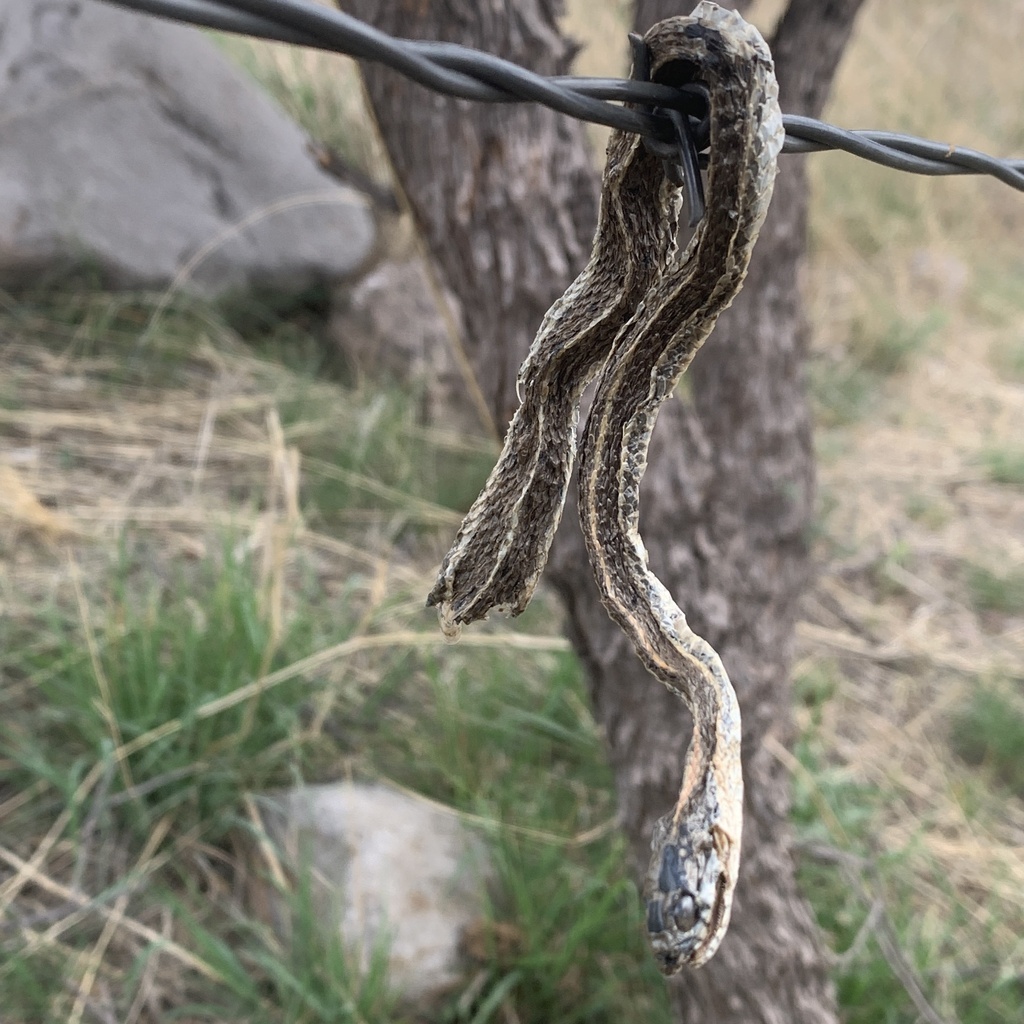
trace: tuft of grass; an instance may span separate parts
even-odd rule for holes
[[[911,491],[907,496],[904,503],[904,509],[908,517],[932,530],[939,530],[950,521],[952,513],[948,503],[941,500],[934,495],[920,491]]]
[[[1015,696],[1007,692],[1005,687],[987,684],[974,689],[967,706],[956,712],[950,727],[950,743],[957,755],[971,766],[985,765],[992,774],[1015,795],[1024,799],[1024,709],[1020,694]]]
[[[304,491],[305,510],[311,524],[328,531],[345,529],[355,509],[396,510],[395,528],[402,529],[406,523],[400,513],[411,512],[426,522],[457,525],[458,513],[467,511],[486,479],[496,455],[489,444],[462,443],[457,437],[447,444],[425,435],[419,422],[415,398],[401,389],[383,387],[370,395],[360,408],[337,406],[337,393],[325,391],[310,379],[308,391],[299,390],[279,407],[287,439],[301,450],[306,473]]]
[[[398,653],[370,687],[339,691],[335,714],[340,745],[329,771],[336,777],[339,758],[371,777],[387,777],[467,812],[482,824],[498,883],[479,956],[478,983],[435,1011],[438,1021],[602,1022],[670,1019],[665,989],[643,943],[639,896],[626,870],[624,844],[614,829],[614,791],[599,734],[586,709],[580,667],[569,654],[502,653],[474,648],[442,659]],[[205,617],[203,632],[175,613],[174,601],[112,599],[95,627],[111,698],[106,705],[81,651],[89,643],[46,644],[18,669],[32,685],[22,695],[61,703],[43,712],[30,738],[15,730],[0,755],[51,783],[110,752],[109,722],[126,742],[172,715],[189,721],[172,743],[155,743],[123,762],[137,788],[158,784],[128,804],[113,761],[107,774],[116,832],[143,837],[160,817],[170,837],[201,836],[206,851],[223,841],[241,791],[274,781],[273,767],[293,762],[302,692],[281,686],[248,724],[229,711],[205,723],[195,711],[198,699],[239,683],[234,667],[243,664],[246,678],[258,675],[266,638],[243,579],[230,566],[202,582],[191,582],[188,615]],[[175,1012],[196,1020],[376,1022],[411,1020],[388,991],[383,950],[371,959],[370,974],[353,969],[351,956],[324,932],[302,875],[292,898],[290,937],[283,944],[220,899],[212,904],[202,880],[170,868],[152,881],[144,898],[174,916],[177,937],[204,966],[205,976],[188,976],[175,999]],[[0,986],[13,977],[25,1007],[50,1000],[38,1020],[54,1020],[53,985],[34,953],[0,970]],[[140,978],[158,947],[146,943],[137,952],[129,976]],[[202,682],[188,670],[202,665]],[[184,767],[184,776],[160,781]],[[170,693],[171,679],[185,692]],[[32,783],[18,776],[19,790]]]
[[[815,359],[810,366],[811,389],[819,423],[827,427],[836,427],[855,422],[865,413],[877,391],[877,380],[862,368],[854,364],[835,363],[831,364],[821,359]]]
[[[23,788],[42,778],[70,802],[86,765],[111,761],[114,752],[141,743],[141,750],[118,757],[109,792],[118,828],[142,840],[168,814],[182,833],[197,827],[206,840],[217,842],[230,827],[230,811],[243,791],[281,781],[281,749],[295,734],[307,684],[301,679],[289,680],[271,693],[257,689],[245,700],[218,714],[205,715],[204,708],[289,662],[307,648],[314,634],[307,619],[295,616],[284,634],[276,637],[251,565],[226,546],[222,557],[170,578],[156,576],[126,550],[106,582],[106,596],[83,594],[76,617],[53,607],[34,627],[43,638],[9,666],[30,681],[0,722],[0,752],[13,766],[9,780]],[[8,635],[2,644],[8,652],[27,647],[26,637]]]
[[[969,565],[967,571],[967,581],[972,606],[979,611],[991,611],[1009,614],[1024,614],[1024,570],[1014,569],[1001,573],[980,565]]]
[[[855,321],[851,328],[845,351],[841,358],[819,356],[810,363],[811,389],[820,422],[827,427],[836,427],[855,422],[873,407],[884,388],[887,378],[906,371],[912,360],[942,326],[944,317],[935,310],[914,321],[895,314],[879,325],[865,317]]]
[[[301,872],[292,892],[282,894],[288,919],[287,940],[282,942],[275,934],[244,919],[236,919],[227,927],[213,914],[203,911],[198,892],[188,904],[172,893],[167,896],[193,946],[219,978],[217,982],[197,987],[193,1003],[186,1009],[203,1021],[244,1020],[259,1024],[273,1024],[278,1021],[307,1021],[311,1024],[387,1024],[408,1020],[408,1014],[402,1012],[388,983],[387,948],[380,945],[360,966],[344,947],[337,929],[324,926],[321,910],[315,903],[309,872]]]
[[[245,340],[245,345],[263,359],[281,365],[301,377],[349,384],[351,375],[338,348],[325,337],[325,328],[331,309],[330,287],[322,283],[315,283],[298,292],[263,286],[256,292],[248,288],[221,295],[215,305],[216,312],[230,330]]]
[[[821,725],[822,709],[835,694],[839,686],[837,666],[831,662],[816,662],[804,667],[794,675],[793,686],[796,703],[809,711],[811,723],[815,726]]]
[[[287,442],[301,453],[304,472],[304,511],[313,526],[327,530],[350,530],[353,520],[391,512],[395,540],[413,523],[455,524],[477,495],[497,455],[492,443],[459,436],[430,434],[423,426],[418,395],[383,381],[375,389],[337,388],[347,383],[347,369],[320,334],[327,298],[315,288],[299,296],[266,295],[248,301],[242,296],[227,296],[215,306],[183,294],[164,306],[156,296],[100,293],[39,292],[0,312],[0,329],[32,337],[34,346],[55,354],[66,366],[75,366],[75,387],[87,384],[115,400],[178,389],[172,400],[191,401],[210,392],[211,374],[221,369],[220,356],[209,357],[210,350],[229,354],[278,410]],[[49,400],[38,381],[20,389],[16,375],[3,383],[8,404],[21,408]],[[65,451],[63,470],[88,463],[89,450]]]
[[[879,949],[868,942],[858,951],[856,944],[870,910],[837,865],[806,856],[799,861],[798,880],[832,949],[841,956],[845,951],[853,951],[835,974],[837,994],[844,1019],[852,1024],[873,1024],[878,1021],[912,1024],[914,1017],[912,1004]],[[828,767],[820,741],[815,737],[815,728],[806,732],[795,749],[804,771],[794,777],[792,816],[801,842],[809,846],[841,844],[842,853],[862,856],[868,852],[871,827],[884,796],[877,788],[856,782],[843,770]],[[812,688],[817,697],[827,698],[819,680]],[[822,668],[822,678],[831,678],[831,673]]]
[[[1012,332],[1009,337],[1001,339],[1010,343],[1008,348],[1024,355],[1024,349],[1014,329],[1019,322],[1020,313],[1024,310],[1024,291],[1021,287],[1024,264],[1017,253],[995,260],[987,252],[980,263],[975,300],[978,312],[994,325],[1001,328],[1010,328]],[[997,365],[1005,350],[998,344],[993,354]]]
[[[15,1022],[30,1022],[56,1020],[61,1011],[66,1015],[71,1006],[65,995],[54,992],[53,978],[61,976],[62,964],[60,956],[52,951],[44,949],[31,956],[20,952],[9,957],[0,969],[0,982],[3,986],[0,998],[0,1008],[3,1012],[3,1019]]]
[[[1013,337],[994,349],[991,355],[991,360],[996,371],[1007,380],[1017,382],[1024,381],[1024,340]]]
[[[151,294],[40,288],[20,296],[17,303],[0,308],[0,329],[15,337],[30,336],[34,345],[59,357],[65,365],[89,365],[82,373],[102,382],[110,393],[131,389],[187,387],[195,383],[193,359],[198,340],[217,332],[223,334],[213,309],[201,300],[184,294],[172,298],[161,308],[159,298]],[[19,394],[13,407],[21,409],[28,406],[28,398]],[[161,309],[155,337],[150,335],[156,309]]]
[[[909,320],[902,316],[893,316],[879,329],[872,329],[862,322],[856,323],[850,339],[850,350],[856,364],[865,371],[879,378],[887,377],[906,370],[914,356],[920,352],[946,321],[941,311],[933,309],[927,315],[915,320]]]
[[[1024,487],[1024,448],[1007,446],[990,448],[982,453],[982,463],[989,479],[997,483],[1018,487]]]

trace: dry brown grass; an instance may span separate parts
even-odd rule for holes
[[[1024,496],[1018,488],[990,483],[980,466],[985,448],[1018,445],[1024,420],[1024,387],[1000,373],[1001,354],[1024,343],[1024,285],[1019,247],[1024,218],[1021,196],[983,179],[913,179],[832,156],[814,162],[813,253],[808,288],[818,352],[837,346],[848,355],[858,331],[882,333],[893,316],[917,323],[938,310],[942,323],[863,419],[822,440],[834,452],[821,460],[821,484],[833,507],[825,526],[828,556],[799,630],[803,664],[833,658],[842,676],[836,699],[827,704],[821,729],[832,758],[850,778],[876,784],[887,798],[875,824],[879,854],[901,851],[919,915],[917,930],[925,945],[954,920],[964,920],[955,942],[964,966],[977,962],[981,950],[1005,966],[1007,977],[1024,972],[1024,810],[1020,798],[989,788],[950,754],[951,716],[986,679],[1014,680],[1018,700],[1024,673],[1024,608],[1001,614],[978,608],[965,577],[966,565],[1018,571],[1024,564]],[[885,126],[1009,156],[1024,149],[1024,69],[1015,50],[1024,26],[1022,5],[1003,1],[969,9],[952,3],[868,4],[840,72],[828,118],[850,126]]]
[[[428,526],[452,530],[462,518],[449,508],[336,464],[302,464],[297,444],[341,444],[380,429],[381,405],[374,391],[340,391],[252,354],[222,323],[195,310],[187,325],[200,330],[179,345],[158,321],[146,323],[158,306],[97,294],[70,298],[59,319],[19,309],[0,329],[7,334],[0,361],[8,402],[0,408],[0,623],[42,651],[53,645],[48,614],[78,622],[93,657],[97,696],[111,725],[112,759],[90,764],[67,803],[55,802],[52,781],[17,789],[10,784],[13,762],[0,759],[0,919],[17,926],[23,940],[19,955],[51,955],[60,983],[47,992],[48,1019],[77,1021],[111,1014],[129,987],[129,970],[146,959],[144,977],[131,981],[131,1021],[161,1020],[161,1008],[200,997],[206,985],[225,985],[222,967],[182,924],[163,890],[148,896],[147,884],[173,863],[188,865],[208,905],[241,914],[238,897],[221,875],[228,856],[193,832],[174,833],[170,814],[153,830],[140,853],[107,819],[135,788],[128,759],[193,726],[301,678],[309,704],[306,727],[285,745],[317,747],[339,698],[378,686],[385,663],[401,650],[441,650],[445,641],[424,617],[422,600],[441,550],[428,531],[412,549],[395,550],[395,538]],[[117,551],[127,538],[139,573],[166,581],[191,575],[195,566],[217,563],[226,543],[252,566],[269,632],[262,675],[131,740],[120,736],[100,658],[116,609]],[[337,612],[354,618],[343,639],[269,672],[280,639],[293,617],[309,615],[307,588],[314,575],[324,620]],[[16,651],[0,660],[2,704],[7,718],[20,726],[37,680],[23,673]],[[342,527],[328,532],[307,521],[316,485],[340,483],[350,489]],[[514,649],[524,654],[567,649],[562,637],[513,635],[500,627],[472,638],[468,648]],[[429,444],[451,454],[490,446],[434,429]],[[10,1019],[5,980],[0,987],[0,1017]],[[124,774],[124,789],[111,798],[112,774]],[[400,436],[416,422],[411,413],[392,429]],[[96,895],[114,884],[124,889],[113,900]]]

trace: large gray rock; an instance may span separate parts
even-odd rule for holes
[[[388,949],[388,978],[394,990],[408,1001],[424,1004],[448,992],[464,974],[463,933],[481,923],[488,872],[482,847],[463,827],[455,815],[431,803],[379,785],[340,783],[331,785],[311,786],[260,798],[258,807],[267,834],[288,872],[309,870],[315,905],[325,928],[339,928],[344,945],[365,970],[374,951]],[[286,935],[287,912],[276,889],[260,881],[264,873],[253,870],[249,896],[257,912]]]
[[[291,289],[351,274],[365,259],[375,239],[372,218],[361,197],[325,175],[309,156],[302,131],[198,31],[115,9],[93,0],[0,0],[0,287],[17,287],[82,263],[116,286],[165,286],[207,245],[210,249],[190,274],[192,287],[207,293],[264,283]]]

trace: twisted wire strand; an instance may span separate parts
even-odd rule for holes
[[[701,117],[704,102],[699,89],[690,90],[631,80],[541,75],[489,53],[457,44],[395,38],[345,13],[303,0],[100,0],[113,6],[208,28],[344,54],[362,60],[380,63],[441,94],[474,101],[497,103],[536,102],[577,119],[636,133],[657,142],[672,142],[677,130],[667,115],[616,105],[623,101]],[[986,174],[1024,193],[1024,159],[1001,159],[974,150],[894,132],[844,129],[809,117],[784,114],[786,135],[783,153],[799,154],[838,150],[893,169],[923,175]]]

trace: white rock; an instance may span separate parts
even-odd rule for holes
[[[84,263],[114,286],[165,286],[208,243],[213,249],[191,274],[193,288],[207,292],[263,283],[289,288],[348,275],[364,261],[374,241],[373,219],[357,193],[341,187],[318,168],[308,153],[303,132],[197,30],[111,8],[93,0],[21,0],[0,4],[0,118],[4,140],[0,152],[0,287],[12,288]],[[277,209],[237,231],[242,220],[272,208]]]
[[[488,873],[482,847],[461,825],[454,813],[379,785],[340,783],[303,788],[259,799],[261,816],[268,835],[292,873],[305,864],[311,871],[314,898],[324,927],[340,927],[343,942],[365,968],[383,938],[389,951],[389,978],[393,988],[407,1000],[429,1001],[457,984],[464,973],[460,948],[464,930],[481,919]],[[265,889],[256,899],[269,902],[270,917],[280,928],[285,919],[276,890]]]

